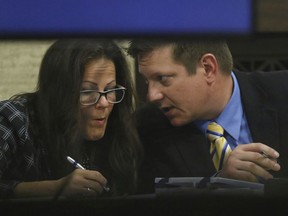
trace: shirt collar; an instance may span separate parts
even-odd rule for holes
[[[232,136],[237,141],[239,137],[241,124],[243,113],[242,105],[240,95],[240,91],[238,83],[236,78],[233,72],[232,71],[233,85],[234,83],[233,91],[232,95],[228,103],[223,111],[220,115],[216,120],[216,122],[220,124],[228,134]]]
[[[236,78],[233,72],[231,74],[233,81],[233,90],[232,95],[228,103],[220,115],[214,120],[223,127],[226,132],[236,140],[238,140],[240,134],[240,130],[243,113],[242,105],[241,101],[240,92],[239,86]],[[195,121],[195,124],[199,127],[202,132],[206,133],[206,130],[208,125],[210,121]]]

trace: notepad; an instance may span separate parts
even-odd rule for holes
[[[185,187],[189,187],[197,189],[201,189],[206,188],[210,189],[229,188],[239,189],[241,188],[257,190],[264,190],[264,184],[245,181],[218,177],[173,177],[165,178],[157,177],[159,178],[155,178],[155,188],[168,188]]]

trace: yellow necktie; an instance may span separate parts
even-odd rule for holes
[[[208,126],[207,131],[207,136],[211,143],[210,147],[210,151],[215,167],[217,171],[221,170],[228,157],[228,156],[231,152],[232,151],[224,136],[223,137],[224,131],[224,130],[220,125],[215,122],[211,122]]]

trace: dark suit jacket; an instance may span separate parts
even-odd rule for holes
[[[146,193],[154,192],[154,177],[207,177],[212,176],[216,172],[211,159],[209,151],[209,143],[207,139],[193,123],[180,127],[175,127],[171,126],[168,120],[157,108],[150,104],[148,104],[139,109],[137,113],[139,133],[145,148],[146,155],[142,170],[142,177],[141,192]],[[240,88],[243,107],[245,113],[247,117],[249,127],[251,131],[253,142],[261,142],[270,146],[280,153],[279,162],[281,166],[281,170],[272,174],[276,177],[288,177],[288,71],[280,71],[278,72],[235,72]]]

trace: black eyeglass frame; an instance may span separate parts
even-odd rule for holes
[[[80,91],[80,101],[81,105],[87,106],[97,104],[95,103],[99,103],[98,102],[103,95],[107,101],[112,104],[116,104],[121,102],[123,99],[125,95],[125,91],[127,90],[126,88],[120,85],[116,85],[118,86],[115,88],[104,91],[92,90],[84,90]],[[81,101],[81,93],[88,93],[91,92],[96,92],[100,94],[98,98],[97,97],[93,103],[86,103],[82,104],[84,103]],[[118,91],[122,91],[123,93],[122,98],[120,100],[116,101],[111,101],[107,98],[107,94],[113,91],[117,92]]]

